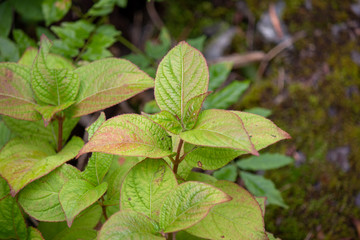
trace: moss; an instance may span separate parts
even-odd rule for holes
[[[360,154],[360,116],[360,68],[351,58],[351,51],[360,51],[360,46],[345,34],[334,37],[329,30],[332,25],[349,19],[349,7],[350,1],[345,0],[341,2],[331,1],[313,1],[313,11],[308,11],[302,6],[297,6],[297,11],[286,10],[286,20],[288,25],[294,31],[305,30],[308,34],[306,38],[298,42],[295,49],[292,53],[294,61],[288,59],[279,63],[275,61],[271,66],[273,72],[259,84],[250,89],[239,106],[242,108],[258,106],[266,107],[273,110],[273,119],[276,124],[291,134],[292,139],[278,144],[271,150],[284,152],[283,148],[294,149],[305,154],[307,162],[299,167],[290,167],[267,172],[266,176],[274,181],[277,187],[281,189],[285,202],[290,206],[289,210],[270,206],[266,210],[266,225],[268,230],[283,239],[304,239],[310,232],[315,239],[322,234],[325,239],[357,238],[357,233],[351,222],[351,217],[360,217],[360,209],[355,206],[355,197],[359,190],[360,182],[358,175],[360,168],[359,158]],[[327,160],[327,154],[329,150],[342,146],[349,146],[351,150],[349,157],[351,169],[346,173]],[[277,81],[278,75],[276,71],[277,66],[283,66],[286,70],[288,86],[281,92],[271,83]],[[300,51],[307,51],[311,47],[316,50],[316,54],[305,57],[300,55]],[[281,93],[287,99],[279,104],[275,104],[274,100]],[[321,29],[322,35],[314,35],[315,29]]]

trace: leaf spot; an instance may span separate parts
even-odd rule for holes
[[[131,198],[129,196],[128,201],[131,201]]]
[[[276,135],[271,134],[272,137],[276,138]]]
[[[198,160],[197,165],[201,168],[203,164],[202,164],[200,160],[199,162]]]

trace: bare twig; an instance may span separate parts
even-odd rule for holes
[[[271,22],[280,40],[281,39],[282,39],[284,35],[282,30],[280,22],[279,17],[276,12],[275,6],[272,2],[269,7],[269,14]]]
[[[251,63],[261,61],[265,58],[266,54],[264,52],[258,51],[253,51],[255,52],[251,52],[243,54],[234,54],[218,58],[213,60],[209,60],[208,63],[211,64],[217,63],[219,62],[228,61],[233,63],[233,68],[237,68],[245,66]]]
[[[154,0],[149,1],[151,2],[147,2],[146,7],[148,13],[152,21],[156,27],[160,30],[164,25],[164,24],[157,12],[155,7]]]
[[[289,47],[295,42],[300,39],[305,37],[305,35],[306,35],[304,31],[299,31],[301,32],[297,32],[292,38],[289,38],[283,41],[276,46],[268,52],[262,61],[259,67],[257,74],[257,79],[259,79],[262,77],[265,70],[269,62],[274,58],[280,53],[284,50]]]

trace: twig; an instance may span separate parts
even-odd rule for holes
[[[281,27],[280,21],[278,16],[276,12],[275,6],[272,2],[269,7],[269,14],[271,22],[280,40],[281,39],[282,39],[284,35],[282,30]]]
[[[148,13],[152,21],[156,27],[157,27],[160,31],[162,27],[163,29],[164,24],[157,12],[155,7],[154,0],[149,1],[151,2],[147,2],[146,7]]]
[[[117,40],[133,52],[139,54],[144,55],[144,53],[138,48],[121,35],[120,34],[117,38]]]
[[[268,52],[260,64],[257,74],[257,79],[259,79],[262,77],[265,70],[269,62],[280,53],[285,49],[289,47],[295,42],[300,39],[305,37],[305,35],[306,35],[304,31],[299,31],[301,32],[297,32],[292,38],[289,38],[283,41],[276,46]]]
[[[267,55],[263,52],[259,51],[255,51],[251,52],[243,54],[234,54],[218,58],[213,60],[209,60],[208,63],[211,64],[217,63],[219,62],[228,61],[233,63],[233,68],[239,68],[247,65],[254,62],[262,61],[266,56]]]

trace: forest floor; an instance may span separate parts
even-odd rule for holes
[[[329,1],[284,1],[285,6],[281,16],[271,21],[279,24],[276,33],[283,41],[286,37],[295,43],[284,50],[280,40],[271,42],[259,33],[256,28],[262,16],[276,8],[280,2],[256,1],[248,0],[245,5],[231,1],[213,1],[213,6],[205,1],[194,3],[187,1],[175,4],[162,4],[160,12],[169,31],[179,39],[204,33],[204,29],[210,30],[219,21],[226,22],[228,27],[236,26],[241,29],[233,38],[225,53],[242,53],[255,50],[270,53],[272,61],[263,61],[263,65],[252,64],[236,69],[233,74],[253,79],[253,84],[238,104],[232,107],[239,110],[254,107],[270,108],[274,112],[270,118],[283,129],[291,133],[292,139],[276,145],[269,151],[285,153],[295,158],[295,165],[266,173],[266,176],[273,180],[281,191],[289,208],[285,209],[270,205],[266,211],[266,222],[267,230],[284,240],[308,239],[340,239],[344,240],[359,239],[360,235],[360,78],[360,11],[360,4],[350,0],[339,1],[335,0]]]

